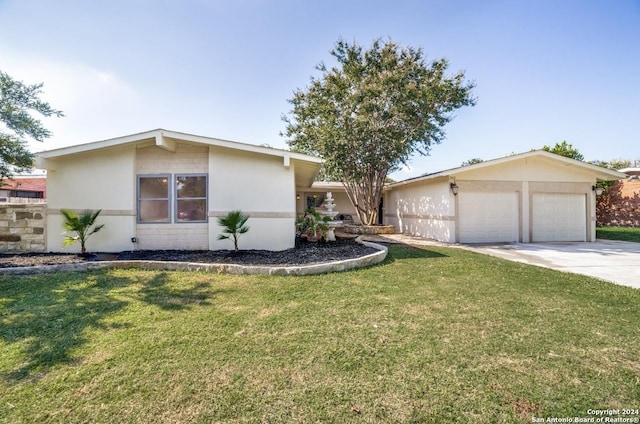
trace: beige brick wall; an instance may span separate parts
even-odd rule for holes
[[[170,152],[153,146],[137,149],[136,156],[136,174],[140,175],[145,174],[162,174],[167,173],[171,174],[204,173],[208,173],[209,148],[206,146],[200,146],[181,143],[176,143],[176,152]]]
[[[176,143],[176,149],[174,153],[152,146],[138,149],[136,153],[136,171],[137,175],[156,174],[178,174],[201,173],[205,174],[209,172],[209,147],[183,143]],[[136,224],[136,236],[138,240],[137,248],[143,249],[209,250],[209,223],[175,223],[162,224]],[[171,199],[172,218],[175,199]]]
[[[142,250],[149,249],[196,250],[209,250],[209,228],[207,223],[180,223],[178,224],[139,224],[137,227],[138,248]]]
[[[0,205],[0,252],[5,252],[9,253],[18,252],[42,252],[46,251],[46,226],[45,221],[47,204],[43,203],[37,204],[4,204]]]

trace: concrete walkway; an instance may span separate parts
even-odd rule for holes
[[[595,242],[579,243],[526,243],[479,245],[446,244],[398,234],[378,238],[379,241],[397,242],[425,246],[433,245],[461,248],[510,260],[593,277],[618,284],[640,289],[640,243],[634,243],[617,241],[599,240]]]

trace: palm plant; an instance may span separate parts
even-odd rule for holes
[[[234,211],[231,211],[225,216],[218,218],[218,224],[224,228],[223,233],[218,236],[218,240],[227,240],[225,239],[233,240],[236,253],[239,250],[238,245],[238,240],[241,234],[247,233],[251,227],[245,225],[250,216],[245,215],[239,210]]]
[[[61,209],[61,213],[64,217],[63,226],[67,232],[73,232],[77,235],[67,235],[64,240],[63,245],[65,247],[79,241],[81,245],[81,254],[86,254],[86,242],[88,237],[102,229],[106,224],[94,225],[94,224],[101,210],[94,211],[86,210],[79,214],[74,210]]]

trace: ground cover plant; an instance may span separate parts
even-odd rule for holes
[[[387,260],[382,265],[343,273],[303,277],[213,275],[202,273],[121,270],[0,278],[0,422],[91,422],[102,423],[137,422],[355,422],[531,422],[534,417],[584,417],[588,409],[637,408],[640,395],[640,291],[585,277],[511,262],[458,249],[436,247],[427,250],[393,245]]]
[[[640,228],[628,227],[597,227],[596,232],[596,237],[602,239],[617,240],[635,242],[640,242]]]

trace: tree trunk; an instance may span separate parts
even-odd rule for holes
[[[350,180],[346,177],[344,184],[346,192],[348,196],[355,208],[359,218],[363,225],[375,225],[378,221],[378,210],[382,196],[387,173],[386,170],[382,171],[370,170],[365,177],[357,181]]]

